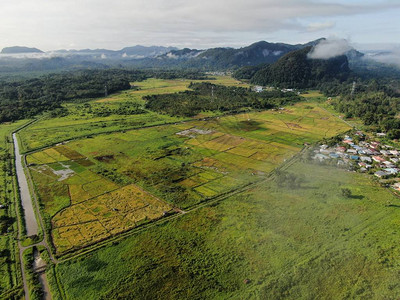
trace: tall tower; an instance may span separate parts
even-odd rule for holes
[[[104,87],[105,98],[106,97],[108,96],[108,88],[106,84]]]

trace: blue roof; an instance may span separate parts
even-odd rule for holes
[[[359,158],[359,156],[353,155],[351,155],[350,158],[354,160],[358,160]]]

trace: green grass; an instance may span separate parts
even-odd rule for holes
[[[25,152],[41,148],[42,147],[52,145],[62,141],[96,134],[146,126],[157,125],[167,123],[171,123],[182,120],[181,119],[158,114],[150,112],[143,114],[127,116],[113,115],[106,117],[100,117],[92,116],[82,117],[73,113],[65,117],[47,119],[43,119],[23,130],[19,133],[22,147],[21,151]]]
[[[9,217],[10,221],[9,225],[4,227],[4,233],[0,233],[0,248],[1,252],[0,259],[0,298],[4,297],[6,298],[12,295],[18,295],[21,291],[21,284],[20,271],[18,261],[18,248],[16,240],[18,230],[15,211],[15,201],[13,185],[13,175],[4,169],[5,168],[9,169],[12,168],[12,160],[7,157],[6,153],[12,154],[13,143],[10,135],[13,131],[27,123],[26,119],[12,123],[0,123],[0,204],[8,206],[4,209],[0,209],[0,218]],[[7,228],[9,228],[9,232],[7,234]]]
[[[227,199],[215,206],[203,208],[185,215],[174,221],[150,229],[82,258],[57,265],[57,273],[68,297],[74,299],[138,298],[143,299],[295,299],[396,298],[400,291],[397,274],[400,270],[397,258],[400,253],[400,247],[397,241],[400,237],[400,210],[387,204],[399,205],[400,201],[387,191],[375,185],[366,176],[327,167],[297,163],[288,170],[306,179],[301,188],[292,190],[283,190],[271,182],[242,194]],[[351,188],[353,198],[342,198],[340,191],[342,187]]]

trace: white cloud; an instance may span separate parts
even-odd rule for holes
[[[349,44],[347,40],[341,39],[336,39],[333,38],[329,39],[323,40],[316,45],[309,54],[308,57],[312,59],[327,59],[342,55],[352,49],[354,49]]]
[[[379,52],[373,55],[368,55],[364,58],[366,59],[371,59],[376,61],[382,63],[395,66],[400,67],[400,48],[394,48],[393,50],[387,51]]]

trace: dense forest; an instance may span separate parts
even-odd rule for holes
[[[354,78],[341,83],[337,80],[321,83],[316,87],[328,97],[332,97],[331,103],[337,111],[344,113],[346,118],[351,118],[356,117],[361,119],[365,125],[369,126],[375,130],[379,131],[383,131],[388,133],[389,138],[400,138],[400,119],[397,117],[400,110],[400,91],[398,81],[393,81],[389,79],[368,79]]]
[[[247,107],[258,109],[267,109],[279,106],[299,100],[299,96],[293,93],[285,93],[278,90],[266,91],[260,93],[252,92],[250,89],[238,87],[229,87],[207,83],[192,83],[189,87],[194,90],[170,94],[145,96],[146,108],[158,112],[174,116],[193,116],[203,111],[215,111],[234,112]]]
[[[44,111],[61,111],[61,103],[68,101],[72,101],[76,102],[91,98],[99,97],[108,94],[131,88],[130,82],[143,80],[151,77],[167,79],[171,79],[179,77],[183,77],[191,79],[206,79],[205,75],[196,71],[145,71],[114,69],[108,70],[88,70],[53,74],[31,79],[23,79],[10,81],[4,80],[0,81],[0,123],[10,121],[32,117]]]
[[[342,81],[348,79],[350,72],[347,56],[343,55],[328,59],[311,59],[307,56],[313,47],[310,46],[305,48],[291,52],[283,56],[276,62],[272,64],[250,68],[239,69],[234,75],[237,79],[250,79],[251,83],[266,86],[270,85],[285,88],[305,88],[316,87],[319,83],[329,81],[335,79]]]
[[[353,95],[343,95],[340,97],[333,100],[332,103],[335,109],[345,114],[347,118],[357,117],[361,119],[365,125],[373,127],[379,131],[387,132],[390,139],[400,138],[400,120],[398,117],[398,113],[400,110],[400,98],[391,96],[387,91],[371,91],[369,92],[360,92]]]

